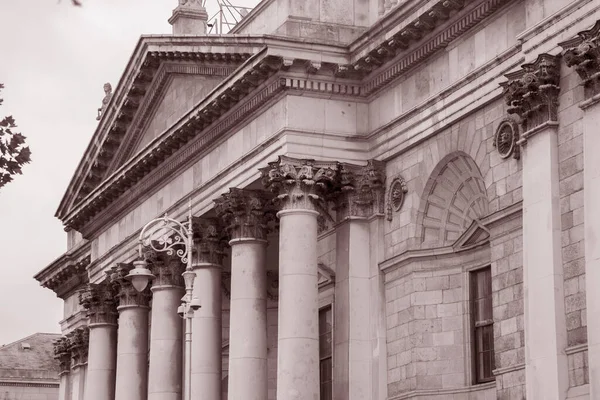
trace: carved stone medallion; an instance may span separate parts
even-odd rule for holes
[[[399,177],[392,181],[389,190],[389,194],[387,212],[387,217],[388,221],[392,221],[392,211],[397,212],[400,210],[404,202],[406,192],[408,191],[406,183],[403,178]]]
[[[517,123],[511,119],[505,119],[499,125],[495,134],[493,143],[502,158],[509,158],[512,154],[515,159],[520,159],[520,148],[517,144],[519,136],[519,128]]]

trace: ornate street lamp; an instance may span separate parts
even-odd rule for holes
[[[183,277],[185,284],[185,294],[182,299],[182,303],[178,308],[178,314],[185,319],[185,343],[184,400],[190,400],[191,350],[191,320],[194,311],[201,307],[199,299],[192,296],[195,274],[192,269],[192,257],[193,235],[191,204],[189,205],[187,221],[183,223],[168,217],[166,213],[163,217],[152,220],[145,225],[140,232],[138,245],[139,259],[133,262],[134,267],[126,277],[138,292],[143,291],[149,283],[155,277],[148,268],[143,256],[144,247],[150,248],[157,253],[165,253],[169,255],[176,255],[186,267]]]

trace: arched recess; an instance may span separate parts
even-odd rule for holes
[[[484,180],[480,171],[472,157],[460,150],[444,157],[433,170],[424,189],[418,214],[417,225],[417,232],[422,248],[447,246],[455,242],[471,225],[473,221],[488,215],[489,205]]]

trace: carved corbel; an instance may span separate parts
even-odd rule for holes
[[[313,61],[307,61],[306,68],[307,72],[313,74],[317,73],[321,68],[322,66],[321,62]]]

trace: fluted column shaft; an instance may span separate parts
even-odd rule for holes
[[[221,400],[222,356],[222,314],[221,279],[223,252],[226,242],[223,241],[222,230],[216,219],[203,219],[195,218],[194,223],[194,233],[199,235],[194,238],[193,263],[192,268],[196,275],[194,281],[192,297],[199,299],[202,308],[195,310],[192,320],[192,349],[190,382],[192,399]]]
[[[181,275],[184,268],[179,259],[164,257],[152,263],[152,271],[156,276],[151,289],[152,298],[150,338],[150,356],[148,378],[148,400],[180,400],[182,392],[182,319],[178,316],[177,311],[184,293],[183,281]]]
[[[215,210],[226,226],[231,239],[231,286],[228,399],[263,400],[268,397],[267,352],[267,334],[266,239],[269,221],[273,221],[275,216],[268,197],[261,191],[233,189],[216,201]]]
[[[113,292],[108,282],[98,285],[89,285],[87,290],[82,293],[80,301],[87,310],[89,319],[89,336],[88,367],[86,381],[85,400],[113,400],[115,391],[116,354],[117,340],[117,315]]]
[[[148,392],[148,366],[147,362],[148,352],[148,308],[149,293],[148,289],[139,294],[125,277],[134,266],[130,264],[120,264],[112,269],[111,280],[118,295],[119,304],[117,308],[119,315],[118,323],[117,368],[115,395],[115,400],[146,400]]]

